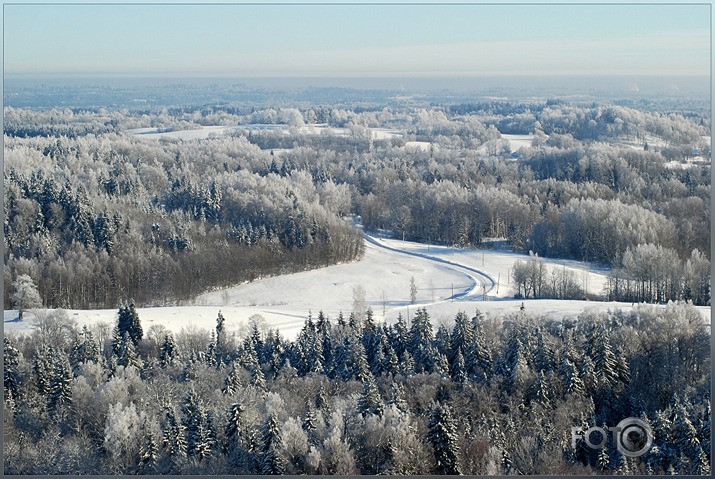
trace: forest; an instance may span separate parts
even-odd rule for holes
[[[214,331],[185,331],[175,336],[160,325],[144,330],[133,303],[120,307],[111,336],[94,326],[78,328],[62,309],[39,317],[33,334],[4,338],[4,470],[6,474],[403,474],[685,474],[710,475],[710,331],[692,304],[674,303],[664,308],[644,304],[628,312],[584,313],[576,320],[556,320],[523,312],[499,319],[459,312],[451,326],[433,324],[425,308],[390,325],[373,321],[372,310],[333,317],[309,314],[297,338],[292,341],[254,321],[244,337],[225,330],[225,317],[218,312]],[[629,417],[644,419],[652,426],[653,445],[639,458],[620,454],[611,438],[601,450],[588,447],[582,439],[572,442],[572,428],[604,427]]]
[[[358,215],[367,230],[386,230],[403,239],[468,247],[486,246],[493,239],[505,239],[513,250],[596,263],[612,269],[613,276],[603,297],[616,300],[660,303],[680,299],[704,306],[710,302],[710,144],[710,118],[706,113],[683,111],[658,112],[606,103],[551,101],[523,103],[503,101],[440,105],[358,104],[350,108],[310,104],[260,108],[220,105],[198,107],[49,109],[5,108],[4,235],[5,309],[20,306],[11,302],[22,277],[29,276],[38,290],[42,306],[53,308],[112,308],[130,299],[140,306],[186,303],[201,292],[267,276],[359,259],[363,241],[349,218]],[[131,132],[179,133],[220,126],[231,129],[197,141],[168,136],[156,140]],[[530,145],[512,150],[508,134],[529,135]]]
[[[4,473],[13,474],[710,474],[710,330],[695,305],[710,305],[711,119],[707,111],[586,101],[543,100],[448,103],[392,100],[333,105],[307,101],[260,106],[242,104],[64,108],[4,108],[4,309],[33,310],[31,333],[4,336]],[[584,312],[574,319],[538,315],[528,308],[494,318],[475,309],[436,325],[425,308],[378,323],[368,307],[331,317],[306,311],[302,331],[291,340],[254,318],[228,318],[249,323],[247,335],[229,329],[220,310],[213,330],[185,329],[176,334],[161,325],[143,326],[136,308],[190,304],[200,294],[271,276],[359,260],[364,253],[363,229],[417,242],[472,248],[502,247],[525,254],[511,271],[517,298],[603,299],[638,303],[630,311]],[[601,450],[573,438],[573,429],[608,428],[627,418],[641,418],[653,427],[653,445],[641,457],[625,457],[610,436]],[[543,257],[577,260],[609,271],[603,294],[591,298],[565,270],[546,272]],[[98,324],[79,327],[67,309],[116,309],[115,327]]]

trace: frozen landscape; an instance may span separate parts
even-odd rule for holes
[[[257,314],[265,320],[265,326],[279,331],[286,339],[294,339],[310,313],[315,318],[321,310],[334,322],[341,311],[346,317],[353,310],[354,288],[362,287],[365,292],[366,305],[373,310],[376,320],[394,324],[399,314],[410,318],[418,308],[426,307],[435,324],[451,325],[456,314],[461,311],[471,315],[478,310],[492,317],[499,318],[518,313],[523,305],[528,313],[555,318],[575,318],[584,311],[603,311],[629,310],[640,305],[617,302],[543,299],[515,299],[510,277],[514,262],[528,260],[528,255],[494,250],[478,250],[430,245],[379,237],[367,236],[365,255],[361,260],[304,272],[265,278],[218,291],[201,294],[192,305],[143,308],[137,310],[146,330],[155,325],[161,325],[178,334],[183,329],[214,329],[219,310],[225,316],[227,331],[241,335],[248,331],[248,319]],[[571,260],[545,259],[548,269],[563,268],[574,271],[589,293],[598,296],[602,295],[608,270]],[[79,326],[105,323],[113,327],[117,320],[117,310],[66,310]],[[17,310],[6,310],[4,328],[7,333],[30,333],[33,329],[33,312],[26,313],[24,321],[17,322]],[[413,277],[417,288],[417,302],[410,304],[410,281]],[[711,307],[699,306],[704,322],[710,323]]]

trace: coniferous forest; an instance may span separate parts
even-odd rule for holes
[[[393,325],[375,324],[371,310],[346,317],[309,316],[295,341],[287,341],[275,330],[262,331],[255,322],[243,339],[227,333],[220,311],[208,342],[202,334],[175,335],[155,329],[146,335],[132,303],[121,307],[111,337],[102,339],[92,328],[77,329],[62,310],[47,316],[33,335],[4,340],[6,410],[4,428],[6,474],[534,474],[710,474],[710,334],[699,313],[687,304],[672,304],[665,309],[644,305],[629,313],[583,314],[575,321],[559,321],[522,313],[497,320],[459,312],[452,326],[434,327],[425,308],[410,318],[399,317]],[[572,445],[572,427],[604,426],[631,416],[651,423],[654,443],[647,453],[634,459],[619,454],[610,439],[602,450],[590,449],[581,440]]]
[[[463,102],[399,100],[392,96],[327,103],[324,91],[308,99],[188,105],[53,108],[5,106],[4,159],[4,309],[34,312],[33,331],[4,336],[4,473],[9,474],[697,474],[710,474],[711,329],[695,306],[711,305],[710,113],[690,103],[540,100]],[[414,241],[471,248],[500,244],[532,256],[513,268],[515,295],[528,299],[550,297],[640,302],[631,311],[584,312],[576,319],[561,319],[528,311],[494,317],[475,309],[458,313],[449,324],[434,323],[427,309],[377,322],[370,308],[329,317],[316,305],[293,340],[253,320],[246,335],[228,329],[219,310],[212,331],[143,326],[137,307],[190,304],[199,294],[266,277],[359,260],[365,251],[357,219],[366,230]],[[609,270],[603,294],[588,298],[584,290],[550,287],[540,262],[543,257],[574,259]],[[600,450],[573,436],[573,429],[608,428],[629,417],[651,424],[653,445],[640,457],[626,457],[609,436]],[[79,326],[63,309],[117,309],[116,324]],[[528,138],[528,145],[513,149],[509,135]],[[221,133],[190,139],[200,129],[221,128]]]

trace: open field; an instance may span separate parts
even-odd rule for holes
[[[341,311],[347,316],[352,309],[354,288],[364,288],[366,304],[372,308],[378,321],[394,322],[399,314],[410,318],[418,307],[426,307],[435,325],[452,320],[459,310],[472,314],[477,309],[490,316],[499,317],[519,312],[522,303],[529,314],[544,314],[555,318],[562,317],[575,318],[585,310],[604,311],[639,307],[630,303],[542,299],[520,300],[513,299],[510,272],[515,261],[529,258],[523,254],[491,250],[471,250],[367,237],[365,254],[362,260],[305,272],[266,278],[227,289],[203,294],[191,305],[137,309],[145,330],[158,323],[177,333],[184,328],[213,329],[219,309],[225,317],[227,330],[241,333],[251,315],[260,315],[270,328],[277,328],[286,338],[295,338],[310,311],[316,317],[320,309],[334,321]],[[574,261],[545,259],[548,268],[573,269],[591,294],[598,294],[602,291],[607,271]],[[101,310],[68,310],[68,315],[82,325],[103,322],[112,326],[116,323],[117,309]],[[17,311],[4,311],[4,328],[7,333],[30,332],[33,313],[28,313],[24,322],[16,322]],[[417,304],[410,304],[410,281],[413,276],[417,287]],[[710,323],[710,307],[699,307],[704,319]]]

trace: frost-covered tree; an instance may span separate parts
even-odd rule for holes
[[[383,400],[374,381],[370,376],[363,381],[363,390],[357,402],[357,412],[363,416],[370,414],[375,414],[379,415],[383,413],[384,407]]]
[[[282,447],[282,438],[278,422],[275,415],[271,414],[263,424],[261,432],[259,473],[269,475],[282,475],[285,471],[285,465],[279,449]]]
[[[25,311],[36,308],[40,308],[42,305],[42,299],[32,278],[26,274],[20,274],[13,282],[13,286],[14,292],[11,297],[11,302],[14,308],[18,310],[18,317],[22,322]]]
[[[456,427],[450,408],[446,405],[437,404],[432,410],[428,424],[428,439],[434,450],[436,462],[436,470],[439,474],[454,475],[460,475],[460,455]]]
[[[126,406],[119,402],[114,404],[110,404],[104,428],[104,437],[103,446],[111,458],[111,471],[116,474],[126,474],[130,472],[134,472],[132,468],[140,462],[140,450],[145,439],[142,433],[142,426],[146,421],[146,413],[137,409],[136,405],[132,402]]]
[[[165,367],[173,364],[174,360],[178,358],[178,351],[173,335],[168,331],[164,336],[163,341],[159,349],[159,360],[161,367]]]
[[[61,352],[55,352],[50,359],[51,363],[51,374],[49,382],[49,388],[47,400],[47,407],[51,415],[55,415],[61,406],[70,403],[72,399],[72,384],[73,378],[68,356]]]
[[[6,399],[11,398],[16,399],[18,395],[20,383],[20,379],[18,367],[19,365],[20,355],[19,351],[15,348],[11,340],[6,335],[3,339],[4,343],[4,367],[3,371],[4,375],[4,391]]]
[[[135,346],[139,343],[143,337],[143,330],[134,303],[130,303],[129,305],[121,307],[118,314],[118,331],[120,336],[124,336],[124,333],[128,333]]]

